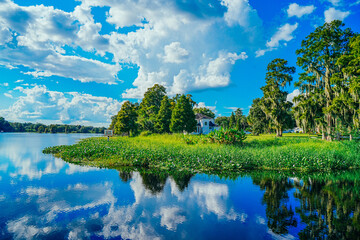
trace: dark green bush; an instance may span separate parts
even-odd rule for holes
[[[246,134],[243,130],[231,129],[219,129],[221,130],[216,130],[212,132],[209,133],[206,137],[209,142],[217,143],[222,144],[242,144],[245,139],[247,138]]]

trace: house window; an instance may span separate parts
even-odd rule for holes
[[[204,125],[207,126],[207,122],[204,122]]]

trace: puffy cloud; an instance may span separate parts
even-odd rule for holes
[[[24,7],[7,0],[0,2],[0,42],[7,43],[13,39],[12,47],[7,46],[0,50],[0,64],[9,67],[24,66],[30,70],[24,73],[37,77],[61,76],[84,82],[115,83],[119,81],[116,76],[122,70],[121,65],[128,64],[139,68],[138,76],[133,83],[134,88],[127,89],[123,96],[129,98],[141,98],[146,88],[156,83],[164,84],[170,91],[175,92],[227,86],[230,82],[231,66],[239,59],[245,59],[240,50],[251,42],[262,22],[247,0],[234,0],[212,1],[206,4],[201,1],[194,1],[190,4],[186,2],[161,0],[155,1],[145,0],[136,2],[129,0],[120,1],[112,0],[97,1],[83,0],[72,12],[68,12],[42,5]],[[103,24],[95,21],[92,12],[93,7],[107,8],[106,21],[115,27],[105,34],[101,33]],[[229,34],[229,28],[239,27],[239,34],[227,37],[236,40],[237,46],[224,45],[223,34],[212,34],[219,29],[220,25],[224,34]],[[179,83],[185,83],[185,87],[179,86]],[[215,66],[214,71],[208,67]],[[90,53],[83,54],[82,50]],[[192,8],[196,4],[196,11]],[[196,42],[192,37],[196,35]]]
[[[104,126],[110,123],[110,117],[117,113],[120,108],[122,103],[114,99],[105,97],[100,97],[74,92],[65,93],[48,90],[45,86],[39,85],[33,86],[35,87],[25,89],[21,87],[14,88],[26,96],[20,96],[14,104],[7,109],[3,110],[0,110],[0,113],[8,119],[14,121],[40,121],[53,120],[62,123],[70,124],[74,123],[79,124]]]
[[[4,93],[4,97],[5,96],[12,99],[14,97],[12,95],[8,93]]]
[[[263,56],[266,52],[275,50],[276,49],[280,46],[281,42],[285,42],[284,45],[286,45],[286,41],[287,42],[291,41],[294,38],[293,33],[297,28],[298,27],[298,23],[292,24],[286,23],[286,24],[280,27],[277,31],[266,44],[267,48],[268,49],[261,49],[257,51],[256,52],[256,57],[258,57]]]
[[[341,20],[341,21],[345,19],[346,17],[350,15],[350,11],[343,12],[334,8],[330,8],[324,12],[325,20],[325,22],[329,23],[330,22],[334,20]]]
[[[293,92],[287,95],[287,101],[288,101],[293,103],[293,99],[298,96],[300,95],[300,93],[299,89],[295,89]]]
[[[301,6],[296,3],[291,3],[293,4],[290,4],[288,9],[287,10],[288,17],[292,17],[295,16],[299,18],[300,18],[305,15],[310,14],[315,10],[315,9],[314,5],[305,6]]]
[[[186,221],[186,217],[182,215],[181,214],[182,210],[178,207],[163,207],[160,209],[161,223],[160,221],[161,226],[165,226],[168,230],[175,231],[176,231],[178,225]]]
[[[249,0],[221,0],[221,4],[227,7],[227,12],[223,15],[225,20],[229,26],[238,25],[243,27],[247,27],[254,26],[255,22],[255,26],[261,22],[261,21],[258,16],[256,10],[253,9],[250,5],[248,1]]]
[[[165,46],[164,49],[165,54],[164,59],[165,62],[174,63],[179,63],[177,64],[184,62],[188,57],[189,56],[189,52],[185,49],[181,48],[180,43],[181,42],[174,42],[170,44]]]
[[[341,0],[326,0],[329,2],[333,5],[336,6],[340,4],[341,2]]]
[[[12,34],[8,28],[4,26],[0,26],[0,45],[4,45],[12,40]]]
[[[292,25],[287,23],[279,28],[278,30],[271,38],[266,44],[267,47],[272,48],[278,47],[280,45],[280,41],[284,41],[287,42],[293,39],[294,38],[293,33],[297,28],[298,27],[298,23],[296,23]]]
[[[142,1],[138,2],[130,1],[118,1],[108,0],[100,3],[110,7],[107,21],[119,29],[130,26],[133,30],[129,33],[113,32],[109,34],[109,51],[113,53],[115,61],[133,64],[139,67],[138,77],[132,82],[134,87],[126,90],[123,95],[124,98],[141,98],[146,89],[156,83],[165,85],[171,94],[192,90],[227,86],[229,82],[231,67],[234,63],[231,59],[235,59],[237,55],[243,56],[243,54],[224,45],[220,35],[214,35],[213,31],[218,31],[218,26],[228,23],[226,15],[234,6],[228,4],[218,5],[214,2],[214,6],[204,5],[199,1],[194,2],[199,8],[195,11],[189,11],[186,3],[160,0],[156,1]],[[251,7],[245,0],[238,7],[247,8],[241,16],[249,20],[247,30],[238,30],[244,33],[240,35],[238,42],[246,42],[255,33],[247,31],[257,24],[250,20],[257,15],[255,11],[250,11]],[[208,64],[219,64],[213,60],[219,58],[225,58],[225,65],[230,66],[218,75],[206,71]],[[115,14],[115,12],[123,12],[127,14]],[[231,27],[240,25],[233,23]],[[94,1],[87,3],[95,5]],[[227,56],[231,53],[235,56]],[[196,34],[196,41],[193,39]]]
[[[0,42],[9,41],[12,36],[8,33],[4,35],[5,32],[10,30],[16,32],[16,46],[2,48],[0,51],[0,64],[6,66],[24,66],[33,70],[26,72],[36,77],[47,77],[55,75],[85,82],[92,81],[104,83],[115,83],[117,80],[116,76],[121,67],[117,64],[111,64],[79,56],[68,54],[63,48],[63,46],[71,46],[75,47],[79,46],[88,51],[96,49],[99,54],[104,54],[105,46],[107,42],[106,37],[102,38],[98,33],[102,26],[86,18],[81,18],[78,7],[73,13],[69,13],[49,7],[40,5],[25,7],[20,6],[10,1],[1,1],[0,6]],[[87,14],[91,14],[89,8]]]

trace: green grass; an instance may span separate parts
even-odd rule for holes
[[[276,138],[270,135],[256,136],[248,136],[243,145],[222,145],[206,143],[199,143],[191,145],[186,144],[181,135],[159,135],[141,136],[132,138],[126,137],[112,137],[108,143],[107,138],[91,138],[83,140],[72,146],[57,146],[44,149],[44,153],[50,153],[68,162],[92,166],[114,168],[125,166],[135,168],[157,169],[161,171],[184,171],[198,173],[220,174],[226,172],[237,172],[245,170],[278,170],[303,171],[310,172],[355,169],[360,167],[360,142],[354,141],[328,142],[312,138],[305,134],[285,134],[283,138]]]

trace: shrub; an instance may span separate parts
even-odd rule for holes
[[[148,136],[152,135],[152,132],[150,131],[144,131],[140,133],[140,136]]]
[[[208,141],[221,144],[242,144],[243,142],[247,137],[244,131],[243,130],[231,129],[219,129],[221,130],[216,130],[212,132],[210,132],[207,136]]]

